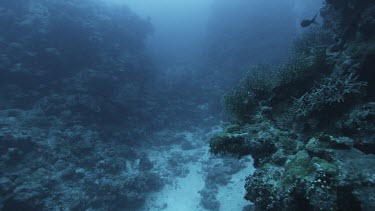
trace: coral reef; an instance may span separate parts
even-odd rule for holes
[[[142,118],[136,105],[140,102],[139,97],[143,95],[145,85],[152,76],[150,71],[151,63],[144,53],[144,41],[152,31],[151,23],[138,17],[127,7],[111,8],[99,1],[75,1],[24,0],[15,2],[1,2],[0,7],[0,26],[2,30],[0,37],[0,160],[0,210],[106,210],[137,209],[142,206],[148,194],[163,187],[164,181],[157,171],[153,170],[153,164],[146,155],[135,149],[144,135],[140,129],[135,128]],[[125,133],[115,127],[133,124]]]
[[[253,31],[246,21],[256,19],[246,8],[252,3],[241,3],[232,8],[226,8],[230,3],[216,3],[231,12],[232,22],[223,22],[221,18],[211,24],[223,24],[211,31],[215,36],[211,43],[207,43],[207,56],[201,68],[184,64],[159,71],[146,53],[146,38],[154,32],[150,20],[140,18],[127,7],[112,7],[100,0],[83,1],[73,0],[19,0],[0,2],[0,210],[105,210],[174,209],[176,205],[166,200],[145,204],[145,202],[163,198],[165,193],[178,193],[183,203],[186,197],[178,185],[180,180],[184,190],[189,192],[193,204],[208,210],[229,210],[230,202],[223,202],[223,193],[242,194],[260,210],[374,210],[375,174],[375,61],[375,6],[372,0],[326,0],[320,12],[324,20],[322,26],[314,26],[297,39],[290,55],[284,64],[276,67],[266,64],[254,66],[240,83],[223,97],[224,106],[230,118],[224,129],[212,127],[218,124],[210,112],[218,114],[220,109],[216,107],[221,94],[249,64],[262,60],[264,56],[253,54],[254,49],[266,49],[262,53],[272,53],[271,61],[276,62],[288,42],[279,42],[291,38],[295,28],[290,4],[269,4],[269,9],[277,8],[290,30],[281,30],[284,35],[263,46],[263,38]],[[270,37],[276,37],[266,25],[258,23],[259,32]],[[268,22],[279,26],[279,16],[273,15]],[[205,141],[213,131],[217,133],[210,138],[210,151]],[[243,21],[238,21],[236,12],[246,14]],[[255,41],[252,49],[235,47],[250,44]],[[246,186],[241,192],[236,184],[241,182]],[[247,205],[244,201],[233,206],[237,208]],[[160,189],[162,194],[149,196]],[[248,166],[253,162],[257,170]],[[279,50],[269,47],[277,44]],[[243,210],[252,209],[251,204]]]
[[[277,210],[375,210],[375,202],[372,196],[375,192],[375,184],[373,179],[375,169],[372,165],[375,161],[374,136],[375,132],[374,109],[374,57],[375,53],[374,18],[373,12],[375,6],[373,1],[346,1],[326,0],[321,10],[321,15],[324,19],[323,26],[312,28],[296,41],[292,54],[286,62],[275,70],[269,69],[262,72],[267,76],[259,77],[257,71],[250,71],[242,82],[224,97],[225,108],[232,117],[231,121],[237,124],[234,130],[232,125],[212,137],[210,142],[211,152],[215,154],[231,155],[237,157],[250,155],[254,158],[256,170],[253,174],[248,176],[245,186],[247,192],[245,198],[255,204],[256,209]]]
[[[68,127],[62,123],[60,119],[44,116],[42,112],[18,110],[1,110],[0,151],[2,155],[0,159],[0,167],[4,170],[0,178],[1,205],[3,210],[17,210],[22,208],[27,210],[48,209],[117,209],[121,207],[133,208],[141,205],[148,192],[159,189],[163,183],[157,173],[153,172],[151,166],[143,161],[136,165],[138,156],[134,154],[126,144],[117,143],[115,148],[100,137],[99,133],[79,125]],[[146,159],[140,156],[141,161]]]

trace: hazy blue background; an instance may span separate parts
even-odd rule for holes
[[[154,35],[150,38],[149,43],[150,50],[157,61],[166,66],[176,64],[188,64],[197,63],[206,51],[207,43],[220,37],[224,33],[230,34],[232,40],[234,38],[233,33],[242,33],[236,29],[246,26],[252,30],[252,34],[256,34],[257,26],[261,30],[267,27],[267,32],[272,33],[265,36],[261,34],[258,36],[264,36],[263,42],[266,43],[272,42],[279,43],[274,50],[281,54],[285,53],[282,49],[288,48],[293,37],[287,39],[277,36],[286,32],[291,36],[302,30],[298,23],[304,18],[310,18],[319,11],[322,0],[225,0],[109,0],[108,3],[117,6],[120,4],[126,4],[133,10],[142,17],[149,18],[153,25],[155,30]],[[216,34],[212,33],[213,28],[219,19],[219,25],[222,29],[228,26],[230,31],[220,31]],[[249,32],[243,31],[245,37]],[[285,42],[277,42],[282,38]],[[254,39],[254,42],[259,42],[259,39]],[[263,46],[267,49],[271,46]],[[255,52],[260,49],[254,49]]]
[[[155,58],[164,63],[185,63],[193,61],[201,54],[200,50],[204,40],[207,26],[207,22],[210,15],[210,11],[212,0],[131,0],[111,0],[117,4],[126,4],[130,6],[130,8],[142,17],[149,18],[154,26],[155,31],[149,42],[150,49]]]

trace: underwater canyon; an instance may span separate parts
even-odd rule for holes
[[[2,0],[0,4],[0,210],[8,211],[29,210],[157,210],[173,211],[322,210],[375,210],[375,2],[371,0],[268,0],[264,1],[248,0],[178,0],[174,1],[84,0]]]

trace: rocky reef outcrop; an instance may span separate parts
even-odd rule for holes
[[[233,155],[237,157],[252,155],[256,169],[254,173],[247,178],[245,188],[247,192],[245,198],[254,203],[258,210],[375,210],[375,183],[374,179],[375,173],[374,163],[375,159],[374,137],[375,131],[374,107],[375,99],[374,74],[375,62],[375,24],[374,11],[375,5],[373,1],[325,0],[320,12],[324,20],[321,26],[311,28],[296,41],[294,49],[289,58],[284,64],[277,68],[263,67],[253,68],[237,87],[224,96],[224,104],[227,111],[231,115],[233,124],[211,138],[210,142],[211,152],[215,154]]]
[[[144,52],[144,41],[152,31],[151,23],[140,18],[127,7],[110,8],[101,1],[88,1],[22,0],[0,2],[0,170],[0,210],[112,210],[135,209],[141,207],[148,193],[160,189],[165,183],[146,156],[136,149],[145,133],[139,126],[146,110],[139,112],[138,103],[144,104],[149,98],[145,96],[146,88],[152,76],[151,72],[152,64]],[[149,123],[143,127],[153,127]],[[127,130],[117,129],[121,126]]]

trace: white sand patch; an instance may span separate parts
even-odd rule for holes
[[[180,144],[155,147],[147,152],[148,157],[155,164],[153,171],[159,172],[168,182],[161,190],[150,195],[143,210],[146,211],[201,211],[206,210],[200,205],[202,195],[198,192],[205,188],[205,179],[207,166],[214,165],[217,158],[212,157],[209,151],[208,140],[212,132],[205,133],[198,129],[195,131],[180,131],[166,133],[166,140],[170,134],[184,137],[185,141],[190,142],[198,148],[190,150],[182,150]],[[231,175],[230,183],[225,186],[218,186],[219,193],[212,192],[220,203],[220,210],[225,211],[241,211],[243,207],[251,204],[243,198],[245,191],[244,186],[246,177],[253,172],[252,159],[245,158],[240,160],[246,167],[235,174]],[[174,176],[175,170],[181,167],[180,165],[171,168],[168,161],[172,159],[185,167],[189,169],[189,173],[182,177]],[[211,131],[218,131],[220,127],[214,127]],[[217,159],[218,163],[222,163],[221,159]]]
[[[200,196],[198,191],[202,189],[204,185],[204,181],[202,175],[198,172],[202,167],[198,164],[190,164],[189,167],[190,173],[184,178],[176,178],[176,180],[173,184],[167,185],[159,192],[154,194],[150,199],[150,204],[146,210],[152,210],[175,211],[190,211],[201,210],[199,205],[200,201]]]
[[[245,180],[245,179],[248,175],[253,173],[254,169],[252,164],[251,162],[247,162],[246,164],[246,168],[245,168],[233,175],[232,176],[229,184],[225,186],[221,186],[219,187],[219,191],[217,195],[217,199],[220,201],[220,210],[225,211],[240,211],[245,206],[251,204],[251,203],[243,198],[246,192],[244,188]]]

